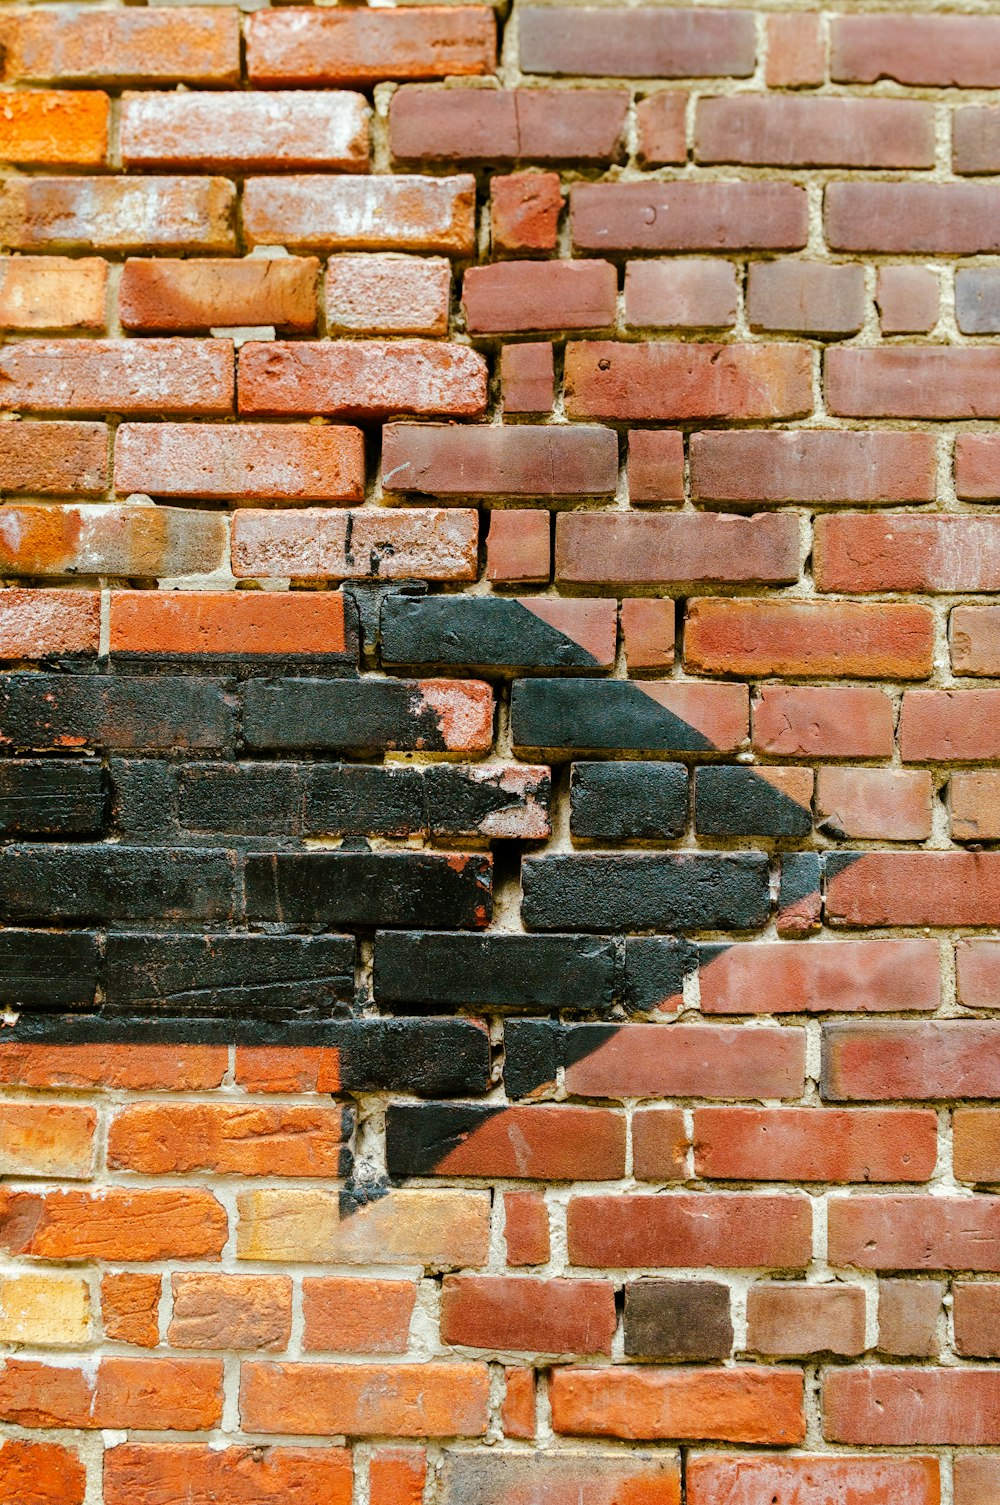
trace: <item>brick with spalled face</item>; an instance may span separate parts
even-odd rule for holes
[[[96,251],[150,253],[155,251],[232,253],[234,249],[235,187],[223,177],[63,177],[6,177],[0,185],[0,236],[7,246],[15,250]]]
[[[364,171],[368,163],[368,111],[363,96],[345,91],[248,92],[126,93],[122,99],[121,150],[125,167],[196,169],[210,166],[218,172],[234,172],[318,169],[325,171]]]

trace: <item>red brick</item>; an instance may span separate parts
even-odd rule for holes
[[[157,251],[226,253],[234,251],[235,186],[222,177],[20,177],[6,177],[0,185],[0,239],[13,250],[64,250],[152,253]]]
[[[791,250],[803,248],[807,239],[807,203],[804,189],[792,183],[762,182],[645,182],[577,184],[571,190],[571,224],[574,249],[605,254],[615,251],[714,250]]]
[[[240,414],[271,416],[298,414],[367,418],[386,417],[394,413],[479,417],[486,408],[487,370],[483,356],[463,345],[413,339],[396,341],[250,342],[240,350],[238,384]]]
[[[119,288],[119,315],[124,329],[151,333],[206,332],[213,328],[273,326],[284,331],[311,333],[316,323],[316,281],[320,262],[312,257],[161,259],[130,258],[123,267]]]
[[[517,255],[532,253],[549,253],[555,250],[559,217],[564,202],[558,175],[551,172],[525,172],[492,177],[490,185],[490,221],[492,249],[495,253]]]
[[[687,94],[677,91],[660,91],[639,100],[636,109],[640,157],[645,166],[654,167],[684,163],[687,157],[686,130]]]
[[[446,1276],[442,1285],[441,1336],[444,1343],[489,1350],[584,1354],[610,1354],[617,1320],[613,1285],[609,1281],[572,1279],[543,1280],[532,1277],[475,1276]]]
[[[969,1007],[994,1007],[1000,995],[1000,943],[988,940],[959,940],[955,949],[958,995],[959,1001]]]
[[[159,1273],[151,1274],[129,1272],[103,1275],[101,1281],[101,1309],[104,1333],[108,1339],[147,1348],[157,1347],[159,1341],[159,1305],[161,1297],[161,1277]]]
[[[304,1351],[379,1353],[405,1353],[408,1347],[410,1324],[417,1291],[416,1283],[405,1280],[361,1280],[350,1277],[316,1277],[303,1280]]]
[[[574,1264],[593,1268],[698,1266],[804,1268],[810,1260],[812,1214],[809,1199],[800,1193],[680,1192],[641,1194],[615,1193],[572,1197],[568,1205],[569,1260]]]
[[[976,1182],[995,1182],[1000,1176],[1000,1113],[996,1109],[960,1107],[953,1112],[953,1159],[956,1178],[963,1181]],[[989,1042],[990,1048],[995,1048],[992,1037]]]
[[[953,1466],[953,1485],[955,1505],[992,1505],[1000,1488],[1000,1459],[993,1455],[979,1454],[955,1455]]]
[[[550,342],[532,342],[503,346],[500,352],[500,365],[503,415],[546,414],[551,412],[554,399],[555,381],[553,347]]]
[[[996,441],[997,436],[982,434],[962,434],[956,439],[955,452],[955,476],[956,492],[961,499],[976,501],[1000,500],[1000,449]]]
[[[826,50],[821,31],[821,20],[817,14],[773,14],[767,16],[767,56],[765,78],[769,88],[803,87],[816,86],[824,82],[826,67]]]
[[[24,1426],[61,1428],[171,1430],[191,1431],[208,1430],[222,1423],[222,1359],[190,1359],[144,1358],[117,1355],[102,1357],[86,1368],[60,1367],[29,1360],[8,1359],[0,1371],[0,1418]]]
[[[222,565],[227,539],[224,515],[133,503],[110,506],[16,506],[7,502],[0,517],[0,569],[6,576],[99,575],[165,578],[197,573],[210,573]]]
[[[974,1283],[959,1281],[952,1285],[953,1313],[956,1352],[963,1357],[976,1357],[993,1358],[1000,1357],[1000,1344],[997,1337],[1000,1314],[1000,1285],[993,1283]]]
[[[581,260],[559,261],[508,261],[467,269],[463,282],[462,299],[469,333],[497,333],[542,330],[606,328],[615,323],[618,280],[614,268],[609,262]]]
[[[95,1155],[94,1141],[97,1117],[94,1108],[82,1105],[5,1101],[0,1101],[0,1174],[9,1177],[33,1177],[85,1179],[92,1175]]]
[[[823,1386],[824,1435],[829,1441],[877,1445],[992,1444],[1000,1440],[1000,1374],[986,1369],[920,1369],[910,1366],[898,1368],[860,1369],[830,1369]]]
[[[935,943],[919,940],[881,940],[871,939],[819,945],[784,945],[771,942],[743,942],[703,962],[700,971],[700,1005],[703,1012],[713,1014],[864,1012],[935,1009],[940,1001],[938,948]]]
[[[791,418],[812,410],[810,353],[805,347],[786,344],[722,346],[696,343],[619,344],[602,341],[568,343],[565,360],[565,397],[567,414],[572,418],[663,420],[720,418],[729,419],[762,419]]]
[[[292,251],[424,251],[456,256],[471,256],[475,241],[475,179],[470,175],[436,178],[399,175],[377,177],[310,175],[251,178],[244,187],[242,214],[244,233],[249,246],[279,244]]]
[[[782,432],[772,431],[723,431],[692,434],[690,445],[692,496],[697,501],[758,504],[774,502],[880,503],[932,501],[936,495],[936,455],[933,435],[918,433],[819,430]]]
[[[749,268],[747,310],[750,328],[768,331],[790,331],[823,336],[837,336],[855,333],[861,328],[865,314],[864,268],[859,265],[838,265],[792,260],[752,263]]]
[[[633,1174],[639,1180],[682,1180],[686,1178],[688,1141],[683,1112],[678,1108],[650,1108],[637,1108],[632,1119],[633,1153]]]
[[[901,679],[926,677],[932,670],[933,618],[929,608],[905,603],[859,603],[781,600],[732,600],[703,598],[689,603],[685,633],[685,664],[697,672],[748,675],[855,677]]]
[[[962,174],[995,173],[1000,156],[1000,112],[991,107],[969,107],[955,110],[953,118],[953,160],[954,172]]]
[[[103,165],[107,159],[110,104],[108,96],[100,91],[44,91],[24,92],[0,91],[0,155],[7,164],[15,166]]]
[[[798,1029],[774,1028],[750,1031],[740,1027],[699,1024],[650,1024],[630,1023],[620,1027],[603,1045],[565,1068],[566,1090],[577,1096],[622,1098],[645,1097],[702,1097],[726,1099],[788,1098],[799,1096],[804,1086],[805,1048],[804,1033]]]
[[[493,14],[488,6],[410,7],[398,10],[279,11],[253,14],[246,23],[248,73],[252,84],[268,87],[284,84],[353,84],[366,86],[384,79],[415,79],[453,75],[473,75],[492,72],[496,59],[496,35]]]
[[[996,676],[1000,671],[1000,611],[990,606],[957,606],[951,614],[950,631],[950,646],[952,664],[956,674]]]
[[[233,347],[229,340],[25,340],[11,344],[0,352],[0,399],[5,407],[30,411],[59,410],[66,413],[115,412],[157,415],[169,411],[221,416],[231,413],[233,405]]]
[[[533,1439],[536,1434],[536,1391],[534,1370],[507,1368],[505,1372],[505,1388],[501,1414],[504,1436],[527,1440]]]
[[[863,1288],[837,1284],[810,1286],[772,1283],[752,1285],[747,1294],[748,1350],[775,1357],[803,1357],[825,1351],[841,1357],[856,1357],[865,1351],[866,1302]]]
[[[506,1107],[485,1119],[480,1126],[453,1135],[442,1143],[440,1156],[431,1174],[436,1176],[562,1180],[607,1180],[624,1176],[626,1133],[625,1116],[608,1109],[578,1106],[529,1104]]]
[[[687,1505],[760,1505],[764,1501],[780,1501],[782,1505],[831,1505],[835,1501],[848,1505],[881,1505],[882,1500],[897,1505],[940,1505],[938,1459],[861,1455],[727,1455],[715,1453],[687,1457]]]
[[[929,104],[908,100],[825,98],[740,95],[699,100],[696,119],[696,154],[699,161],[782,166],[843,166],[859,168],[928,168],[934,165],[935,148],[934,111]]]
[[[1000,589],[1000,520],[993,517],[876,515],[864,514],[819,518],[816,525],[815,574],[818,587],[825,591],[859,593],[869,591],[990,591]]]
[[[1000,227],[997,216],[1000,192],[993,184],[948,184],[917,182],[855,182],[831,183],[825,193],[825,218],[827,241],[832,250],[919,254],[971,255],[996,251],[1000,246]],[[947,367],[948,361],[934,361],[935,354],[958,355],[958,351],[919,350],[926,359],[926,380],[937,385],[937,367]],[[865,352],[883,361],[895,351]],[[977,352],[968,351],[961,353],[975,358]]]
[[[671,260],[634,260],[627,263],[625,281],[625,311],[627,323],[633,327],[660,328],[719,328],[733,326],[737,311],[737,289],[735,268],[731,263],[702,258]]]
[[[935,325],[939,317],[940,289],[937,275],[927,268],[906,266],[881,266],[878,270],[876,300],[882,334],[926,333]]]
[[[243,1429],[252,1432],[278,1432],[299,1435],[368,1435],[419,1437],[483,1435],[487,1424],[489,1371],[484,1363],[433,1363],[391,1365],[247,1362],[243,1364],[240,1391],[240,1412]]]
[[[427,1471],[426,1451],[419,1448],[381,1448],[373,1450],[369,1466],[369,1505],[422,1505]]]
[[[177,1187],[161,1190],[112,1187],[99,1192],[71,1191],[32,1192],[0,1189],[0,1247],[11,1254],[58,1260],[100,1259],[135,1262],[160,1259],[211,1258],[219,1255],[227,1239],[227,1215],[218,1200],[208,1190]]]
[[[100,596],[93,591],[26,589],[8,588],[0,592],[0,659],[39,659],[47,657],[78,654],[93,655],[98,651],[100,632]]]
[[[236,577],[319,579],[346,579],[376,576],[381,579],[471,580],[476,578],[478,514],[470,509],[441,509],[428,507],[409,510],[368,509],[352,512],[317,509],[289,511],[242,509],[233,517],[232,566]]]
[[[57,1045],[2,1042],[0,1046],[0,1081],[6,1084],[37,1088],[106,1088],[132,1090],[206,1090],[220,1086],[227,1067],[228,1053],[224,1046],[95,1045]]]
[[[802,1371],[740,1367],[729,1369],[608,1368],[591,1370],[570,1367],[553,1370],[550,1383],[553,1429],[558,1433],[638,1439],[719,1440],[732,1442],[790,1444],[803,1440],[805,1429],[802,1400]]]
[[[829,1182],[871,1181],[892,1182],[927,1181],[934,1171],[937,1151],[937,1116],[930,1110],[801,1108],[709,1107],[694,1109],[695,1174],[712,1179]]]
[[[444,258],[429,258],[393,253],[376,254],[350,253],[329,258],[323,296],[329,333],[447,335],[451,278],[451,264]]]
[[[886,1278],[878,1280],[878,1306],[879,1348],[882,1352],[903,1357],[936,1357],[938,1352],[937,1331],[946,1285],[941,1281]]]
[[[770,754],[787,756],[879,758],[891,755],[894,741],[892,704],[885,692],[873,687],[764,686],[755,698],[753,710],[753,743],[756,750]]]
[[[125,167],[152,168],[211,168],[218,172],[268,171],[317,168],[327,171],[365,171],[368,164],[368,109],[362,95],[330,90],[321,92],[219,93],[208,92],[124,94],[121,110],[121,153]]]
[[[630,499],[633,504],[667,501],[683,502],[684,498],[684,448],[682,435],[675,430],[654,430],[632,429],[629,434],[626,470]]]
[[[959,1097],[990,1097],[998,1094],[1000,1068],[995,1055],[1000,1032],[993,1021],[961,1019],[928,1021],[898,1020],[890,1022],[854,1021],[825,1025],[823,1096],[836,1100],[896,1098],[918,1100]]]
[[[904,694],[899,727],[899,741],[901,754],[905,761],[929,761],[933,762],[976,761],[1000,757],[1000,724],[996,718],[1000,707],[1000,690],[982,689],[908,691]]]
[[[11,1438],[0,1444],[0,1502],[4,1505],[83,1505],[86,1488],[86,1469],[76,1453],[53,1443],[37,1443]]]
[[[950,829],[953,840],[975,842],[1000,838],[1000,775],[996,770],[958,772],[953,774],[949,781],[948,789]]]
[[[345,1448],[322,1447],[244,1446],[217,1447],[183,1443],[153,1444],[128,1442],[106,1450],[103,1464],[104,1505],[168,1505],[169,1501],[182,1499],[186,1505],[291,1505],[351,1505],[352,1489],[351,1453]]]
[[[519,64],[524,73],[638,77],[747,76],[753,72],[755,53],[753,18],[749,13],[647,8],[627,10],[566,7],[557,12],[545,7],[527,7],[519,16]]]
[[[915,770],[849,768],[825,768],[817,771],[816,814],[825,833],[832,836],[894,841],[924,841],[931,833],[933,785],[929,772]]]
[[[0,423],[0,491],[7,493],[27,493],[37,495],[66,495],[101,496],[107,489],[108,463],[108,428],[103,422],[51,421]]]
[[[833,924],[935,926],[992,925],[1000,924],[1000,853],[930,852],[866,853],[856,864],[841,871],[832,868],[827,875],[827,916]]]
[[[571,584],[616,584],[641,587],[679,583],[762,581],[768,583],[796,582],[799,572],[799,536],[796,518],[786,514],[760,514],[749,518],[692,512],[604,513],[566,512],[556,518],[555,578]]]
[[[278,499],[305,501],[358,501],[364,498],[365,461],[363,437],[359,429],[344,425],[285,424],[280,426],[260,424],[227,425],[126,423],[119,426],[115,437],[114,484],[119,495],[137,492],[159,497],[247,501]]]
[[[618,157],[628,109],[628,94],[625,90],[456,89],[445,86],[420,87],[412,84],[395,91],[389,109],[390,148],[397,162],[498,163],[522,160],[544,163],[568,160],[590,164],[604,164]]]
[[[621,630],[628,674],[661,672],[670,668],[674,659],[675,621],[674,601],[668,599],[633,598],[622,601],[620,611]]]
[[[885,77],[909,85],[992,87],[1000,84],[1000,68],[996,50],[1000,43],[1000,20],[984,16],[902,15],[879,14],[867,16],[836,17],[832,23],[831,77],[836,81],[871,83]]]
[[[499,584],[516,583],[547,583],[551,573],[551,549],[549,512],[538,509],[494,510],[490,515],[486,572],[487,579]]]
[[[180,9],[70,10],[18,10],[0,19],[0,44],[4,55],[3,76],[7,81],[126,84],[162,83],[231,84],[239,82],[240,64],[239,15],[235,9],[191,8]]]
[[[991,1271],[1000,1268],[1000,1199],[983,1195],[975,1198],[906,1194],[860,1195],[832,1198],[829,1205],[829,1263],[872,1270],[948,1270]]]
[[[592,425],[523,426],[410,424],[392,422],[383,428],[382,481],[384,491],[414,492],[436,497],[484,495],[544,496],[595,495],[615,491],[618,477],[618,443],[612,430]]]
[[[1000,414],[1000,403],[989,395],[1000,371],[1000,358],[992,348],[891,347],[880,349],[835,349],[827,352],[826,391],[829,410],[838,415],[962,419]]]
[[[286,1349],[290,1337],[292,1309],[292,1282],[287,1276],[244,1276],[197,1273],[172,1275],[173,1313],[166,1339],[173,1348],[249,1350],[260,1349]]]
[[[550,1257],[550,1238],[548,1210],[542,1194],[534,1191],[508,1191],[503,1194],[506,1253],[507,1264],[511,1266],[527,1266],[547,1263]]]

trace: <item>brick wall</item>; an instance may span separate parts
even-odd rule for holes
[[[1000,14],[989,3],[578,9],[570,5],[331,7],[84,3],[5,6],[0,16],[0,405],[0,1502],[4,1505],[779,1505],[998,1505],[1000,1493],[1000,1048],[1000,251]]]

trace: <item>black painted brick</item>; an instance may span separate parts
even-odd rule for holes
[[[714,766],[698,768],[695,774],[695,821],[697,832],[708,835],[733,836],[803,837],[811,833],[812,826],[811,811],[774,787],[750,767]]]
[[[0,924],[64,921],[79,924],[135,920],[153,921],[162,924],[232,923],[238,912],[236,854],[214,849],[161,849],[111,845],[81,846],[20,844],[0,849]]]
[[[522,864],[523,886],[522,919],[530,929],[551,930],[572,927],[590,931],[606,930],[641,931],[650,930],[753,929],[765,924],[770,910],[767,857],[762,853],[718,854],[665,853],[616,855],[582,854],[529,858]]]
[[[615,944],[608,939],[574,935],[528,936],[521,934],[466,935],[419,932],[377,932],[374,957],[374,996],[380,1003],[432,1009],[443,1007],[507,1008],[557,1010],[566,1008],[603,1012],[612,1006],[615,982]]]
[[[652,753],[674,753],[712,750],[712,743],[701,733],[655,702],[641,687],[624,680],[538,679],[517,681],[512,688],[511,714],[513,743],[517,749],[582,752],[629,751]]]
[[[108,1006],[125,1010],[149,1010],[166,1014],[196,1012],[280,1015],[296,1011],[324,1013],[354,1000],[354,939],[349,936],[276,936],[249,934],[190,935],[146,932],[108,934],[106,946],[106,996]]]
[[[440,665],[505,670],[538,669],[591,669],[601,666],[597,658],[566,632],[553,627],[516,599],[497,597],[457,597],[441,596],[416,599],[395,595],[384,600],[381,618],[381,653],[385,665]],[[567,617],[585,605],[568,599],[563,604]]]
[[[246,859],[245,875],[248,918],[300,925],[479,927],[490,922],[492,898],[492,861],[487,855],[393,852],[315,852],[250,855]]]
[[[215,679],[192,676],[11,674],[0,676],[0,744],[17,750],[40,751],[80,748],[156,751],[185,749],[224,750],[233,744],[236,733],[236,704],[231,684]]]
[[[96,934],[3,929],[0,933],[0,1003],[16,1009],[51,1010],[93,1007],[101,965],[99,940]]]
[[[609,762],[581,762],[572,764],[570,804],[570,830],[575,837],[608,842],[675,838],[683,833],[686,824],[688,775],[683,765],[671,763]]]
[[[418,682],[399,679],[264,679],[248,680],[244,687],[244,736],[251,748],[296,748],[329,751],[446,750],[438,716],[424,701]]]
[[[98,763],[81,761],[11,761],[0,761],[0,835],[78,835],[100,833],[104,821],[107,802],[102,769]]]

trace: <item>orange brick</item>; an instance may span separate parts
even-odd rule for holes
[[[716,1440],[787,1445],[801,1441],[805,1434],[802,1372],[797,1370],[768,1370],[745,1367],[730,1369],[671,1369],[614,1367],[597,1370],[558,1368],[551,1373],[550,1394],[553,1427],[556,1433],[636,1439]]]
[[[116,1111],[108,1131],[107,1159],[109,1167],[160,1174],[207,1170],[225,1174],[295,1176],[334,1176],[343,1173],[343,1141],[353,1128],[353,1114],[338,1107],[285,1107],[241,1106],[225,1104],[133,1103]]]
[[[317,1277],[303,1280],[304,1351],[376,1353],[404,1353],[408,1346],[410,1322],[416,1297],[416,1285],[410,1280],[364,1280],[348,1277]]]
[[[161,1278],[160,1274],[129,1273],[105,1274],[101,1281],[101,1308],[105,1335],[110,1339],[148,1348],[156,1347],[159,1341],[159,1305],[161,1294]]]
[[[505,1234],[508,1266],[544,1265],[550,1257],[550,1235],[548,1210],[542,1194],[532,1191],[509,1191],[504,1193]]]
[[[486,1431],[488,1406],[488,1369],[484,1363],[433,1363],[381,1366],[362,1364],[271,1363],[254,1360],[243,1364],[240,1391],[240,1416],[247,1431],[280,1432],[297,1435],[332,1434],[414,1437],[479,1436]]]
[[[110,104],[108,96],[100,91],[0,92],[0,159],[14,166],[103,165],[107,157]]]
[[[210,1258],[220,1253],[229,1235],[225,1210],[208,1190],[177,1188],[161,1190],[113,1187],[98,1193],[78,1191],[29,1192],[0,1189],[0,1247],[12,1254],[61,1260],[100,1259],[140,1262],[159,1259]]]
[[[235,186],[222,177],[84,177],[9,177],[0,182],[0,239],[12,250],[127,251],[148,254],[157,251],[234,252]]]
[[[685,664],[694,671],[715,674],[886,678],[907,679],[926,677],[932,671],[933,619],[930,608],[898,602],[873,604],[779,600],[726,600],[705,598],[689,603],[685,633]]]
[[[189,1443],[179,1444],[126,1443],[106,1450],[103,1467],[103,1505],[165,1505],[168,1500],[182,1500],[189,1505],[276,1505],[352,1505],[352,1460],[348,1449],[331,1447],[233,1446],[222,1448]]]
[[[105,1428],[196,1431],[211,1429],[221,1423],[223,1362],[219,1359],[173,1359],[116,1356],[100,1358],[91,1368],[51,1366],[37,1361],[8,1359],[0,1372],[0,1417],[15,1424],[38,1427]]]
[[[242,259],[204,258],[186,260],[167,258],[130,258],[123,267],[119,287],[119,314],[124,329],[154,333],[200,333],[215,328],[269,326],[293,332],[310,332],[315,328],[317,313],[316,285],[319,268],[317,257],[249,257]]]
[[[373,1451],[369,1467],[369,1505],[422,1505],[427,1472],[426,1452],[418,1448],[394,1448],[382,1447]]]
[[[228,1050],[221,1046],[81,1045],[54,1045],[0,1042],[0,1083],[33,1088],[101,1088],[135,1090],[205,1090],[220,1086],[227,1067]]]
[[[256,85],[345,83],[367,86],[384,79],[415,79],[482,74],[492,70],[495,63],[495,25],[490,7],[469,5],[454,7],[408,7],[398,10],[312,10],[301,14],[279,11],[254,14],[247,23],[247,63],[250,80]]]
[[[529,1440],[536,1436],[536,1397],[535,1374],[533,1370],[508,1368],[504,1370],[505,1386],[501,1416],[504,1433],[507,1437]]]
[[[339,592],[185,592],[113,591],[110,610],[110,651],[125,655],[190,655],[231,654],[252,658],[256,655],[309,656],[317,663],[345,658],[350,650],[343,595]]]
[[[7,526],[0,534],[0,569],[8,576],[106,575],[157,578],[212,572],[222,565],[228,539],[225,518],[219,513],[136,504],[99,506],[16,506],[7,502],[3,513]]]
[[[0,1502],[4,1505],[83,1505],[86,1488],[86,1469],[76,1453],[52,1443],[34,1443],[12,1438],[0,1444]]]
[[[842,1110],[823,1108],[698,1107],[694,1111],[695,1170],[699,1176],[729,1180],[903,1182],[927,1180],[933,1174],[937,1153],[937,1119],[932,1111],[900,1109]]]
[[[235,1349],[286,1349],[290,1337],[292,1309],[292,1282],[287,1276],[241,1276],[195,1273],[172,1275],[173,1313],[166,1340],[175,1348]]]
[[[711,1454],[687,1456],[687,1505],[760,1505],[766,1501],[794,1501],[794,1505],[827,1505],[835,1499],[851,1505],[874,1505],[880,1496],[894,1505],[940,1505],[939,1461],[930,1457],[813,1454],[790,1456]],[[961,1505],[980,1505],[969,1500]]]
[[[239,15],[235,8],[190,8],[176,9],[107,9],[15,10],[0,18],[0,46],[4,54],[4,78],[24,82],[121,83],[136,84],[148,83],[231,84],[239,81],[240,60]]]

